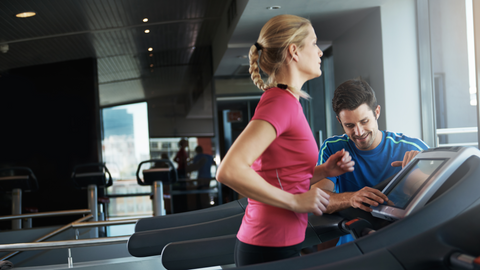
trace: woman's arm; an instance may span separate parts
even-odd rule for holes
[[[269,123],[262,120],[254,120],[249,123],[245,129],[236,140],[221,163],[217,173],[217,180],[222,183],[230,187],[239,193],[250,198],[270,205],[298,212],[312,212],[320,216],[325,211],[329,196],[325,192],[318,188],[314,188],[302,194],[294,195],[272,186],[256,173],[251,167],[253,163],[266,149],[276,139],[276,129]]]

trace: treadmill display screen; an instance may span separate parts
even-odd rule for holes
[[[444,163],[445,159],[420,159],[412,166],[408,172],[404,173],[402,177],[393,183],[393,186],[387,190],[385,194],[388,197],[389,201],[387,205],[402,209],[405,209],[412,199],[419,191],[424,185],[427,181],[437,170]]]

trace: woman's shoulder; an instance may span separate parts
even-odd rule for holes
[[[294,96],[287,91],[276,87],[272,88],[270,88],[266,90],[265,91],[262,95],[260,102],[270,103],[271,102],[277,102],[288,103],[292,102],[293,103],[297,103],[298,101]]]

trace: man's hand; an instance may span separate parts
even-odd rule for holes
[[[349,152],[342,149],[342,150],[337,152],[329,157],[325,163],[323,164],[325,167],[324,171],[326,177],[332,177],[340,175],[344,173],[353,171],[355,162],[351,160],[351,156],[350,156]]]
[[[387,196],[380,191],[376,189],[369,187],[365,187],[360,190],[356,192],[351,193],[352,195],[350,198],[350,205],[354,208],[359,208],[367,212],[371,212],[372,210],[371,208],[363,204],[364,203],[373,206],[377,206],[385,201],[389,201],[388,200]]]
[[[391,166],[396,167],[402,166],[402,168],[403,168],[420,152],[415,150],[410,150],[412,151],[408,151],[405,153],[403,161],[395,161],[391,163]]]

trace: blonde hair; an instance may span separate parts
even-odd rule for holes
[[[311,23],[308,19],[293,15],[279,15],[270,19],[262,28],[256,44],[252,45],[249,52],[250,66],[249,71],[251,75],[251,79],[258,88],[264,91],[269,88],[276,87],[278,83],[276,79],[277,73],[286,60],[288,48],[291,44],[295,44],[299,49],[303,48],[305,39],[308,35],[308,31]],[[300,89],[296,89],[289,85],[288,89],[304,98],[311,98],[308,94]],[[266,83],[261,79],[260,68],[269,76]],[[261,55],[259,52],[261,49]]]

